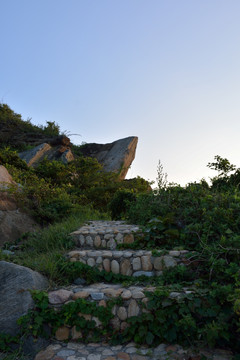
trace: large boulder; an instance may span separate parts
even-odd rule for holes
[[[110,171],[118,173],[121,180],[125,179],[127,172],[133,161],[135,157],[136,149],[138,141],[137,137],[130,136],[107,144],[100,144],[92,143],[86,144],[81,147],[81,151],[84,156],[90,156],[96,158],[100,164],[102,164],[105,171]]]
[[[21,237],[24,233],[36,231],[40,227],[28,214],[21,211],[18,209],[16,210],[0,210],[0,247],[4,245],[6,242],[10,243],[14,242]]]
[[[99,163],[103,165],[103,169],[107,172],[113,172],[118,173],[119,179],[124,180],[129,168],[134,160],[138,141],[137,137],[130,136],[107,144],[101,144],[91,143],[83,145],[81,149],[83,156],[89,156],[97,159]],[[71,145],[66,141],[67,137],[59,137],[58,140],[40,144],[32,149],[19,153],[19,157],[27,162],[28,165],[35,167],[45,158],[49,160],[59,160],[66,164],[74,160],[74,156],[71,150]]]
[[[57,143],[57,141],[53,141],[49,144],[50,143],[43,143],[37,146],[30,150],[25,151],[18,154],[21,159],[26,161],[29,166],[33,166],[34,167],[38,165],[45,157],[49,160],[59,160],[66,164],[69,162],[74,160],[74,157],[69,146],[66,139],[69,139],[64,137],[62,139],[62,143]]]
[[[26,314],[28,310],[34,307],[34,303],[29,290],[37,289],[42,290],[47,289],[48,285],[48,281],[40,274],[28,268],[4,261],[0,261],[0,332],[9,334],[15,336],[19,330],[17,323],[18,318]]]
[[[16,184],[16,182],[14,182],[11,176],[8,172],[6,168],[4,166],[0,165],[0,184],[2,188],[4,185],[7,186],[10,184]]]
[[[33,231],[39,228],[35,221],[30,216],[19,209],[14,197],[11,193],[11,188],[18,189],[18,185],[13,180],[11,176],[7,170],[4,166],[0,166],[0,247],[6,242],[13,242],[16,240],[24,233]]]
[[[11,187],[17,187],[17,185],[13,180],[11,176],[8,172],[6,168],[4,166],[0,165],[0,211],[5,210],[16,210],[17,206],[13,196],[11,196],[9,191]]]

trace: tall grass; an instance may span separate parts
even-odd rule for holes
[[[69,249],[74,248],[75,245],[69,234],[79,228],[86,222],[92,220],[104,220],[108,218],[106,214],[100,213],[87,207],[82,207],[78,212],[70,216],[63,221],[49,226],[35,233],[29,234],[22,244],[20,250],[16,252],[15,256],[10,259],[20,265],[28,267],[45,275],[49,280],[51,285],[60,283],[64,283],[64,280],[59,272],[58,263],[62,257]]]

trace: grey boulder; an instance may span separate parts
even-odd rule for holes
[[[48,281],[40,274],[28,268],[4,261],[0,261],[0,333],[5,333],[15,336],[19,331],[19,327],[17,324],[17,320],[28,312],[28,310],[34,307],[34,303],[29,290],[37,289],[42,290],[46,289],[48,286]]]

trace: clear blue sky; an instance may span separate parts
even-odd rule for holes
[[[74,143],[89,142],[105,143],[129,136],[139,136],[139,142],[135,159],[127,177],[141,176],[151,180],[156,180],[158,159],[162,163],[169,180],[182,184],[215,175],[206,166],[217,154],[228,159],[240,168],[240,0],[234,0],[0,0],[1,15],[0,30],[1,34],[0,53],[0,101],[7,104],[16,112],[21,113],[24,119],[31,117],[34,124],[43,124],[47,121],[54,121],[70,133],[82,135],[70,137]]]

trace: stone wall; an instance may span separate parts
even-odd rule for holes
[[[135,316],[139,316],[144,312],[148,312],[146,305],[148,301],[148,298],[144,292],[154,292],[156,288],[151,286],[147,287],[135,286],[131,286],[127,288],[121,287],[121,285],[103,284],[94,284],[90,286],[78,287],[73,287],[68,290],[62,289],[50,292],[48,294],[50,306],[54,307],[57,312],[60,309],[64,303],[72,302],[78,299],[84,299],[91,302],[95,302],[99,306],[106,307],[109,300],[119,297],[123,300],[121,305],[115,305],[112,309],[113,318],[111,320],[111,324],[114,329],[123,331],[129,324],[125,321],[128,319]],[[59,340],[67,340],[68,338],[77,339],[81,338],[82,336],[81,332],[76,330],[76,327],[63,326],[57,330],[55,337]],[[94,320],[97,327],[101,328],[102,324],[99,319],[89,314],[78,313],[76,316],[82,317],[86,320]],[[173,292],[168,296],[171,298],[181,297],[181,293],[177,292]],[[188,289],[184,289],[185,294],[192,293]]]
[[[131,276],[157,276],[161,275],[163,269],[185,264],[187,260],[185,257],[188,251],[184,250],[178,251],[173,250],[168,252],[158,252],[156,257],[154,251],[140,250],[116,250],[118,244],[132,244],[140,234],[139,226],[135,225],[128,225],[121,221],[92,221],[88,224],[83,226],[75,232],[71,233],[71,235],[76,244],[82,250],[75,250],[68,253],[68,257],[72,262],[79,261],[92,267],[96,267],[100,270],[104,270],[108,272],[112,271],[113,273]]]
[[[89,224],[82,227],[76,231],[70,234],[78,247],[91,248],[111,249],[112,250],[116,249],[118,244],[129,244],[133,243],[136,238],[139,227],[136,225],[128,225],[121,221],[91,221]]]
[[[185,255],[189,252],[184,250],[178,251],[170,251],[166,254],[161,256],[153,256],[153,251],[141,250],[124,250],[120,251],[114,250],[75,250],[68,253],[68,256],[71,262],[79,261],[92,267],[96,267],[100,270],[104,270],[108,272],[112,271],[115,274],[119,274],[137,277],[143,275],[148,276],[161,275],[163,269],[173,267],[179,265],[183,265],[186,260]]]

